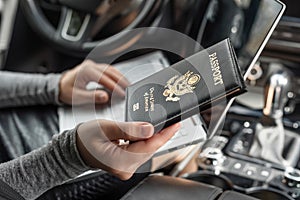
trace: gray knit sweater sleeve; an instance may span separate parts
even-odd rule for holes
[[[76,146],[76,128],[53,137],[52,141],[45,146],[39,149],[25,155],[19,158],[0,165],[0,179],[11,187],[26,199],[34,199],[49,189],[77,176],[90,169],[90,168],[85,165],[80,156]]]
[[[59,81],[62,74],[50,74],[46,75],[40,74],[32,74],[24,73],[8,72],[0,71],[0,108],[7,107],[26,106],[30,105],[59,104],[58,98],[59,92]]]

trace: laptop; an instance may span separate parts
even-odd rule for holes
[[[246,43],[239,49],[238,56],[245,80],[258,58],[275,28],[279,21],[285,9],[285,5],[279,1],[275,0],[259,0],[258,10],[253,19],[253,24]],[[212,129],[207,130],[208,125],[204,123],[200,116],[196,115],[181,122],[183,127],[176,133],[174,137],[157,151],[155,155],[156,156],[163,154],[194,144],[204,141],[217,133],[224,121],[226,113],[235,99],[232,99],[217,112],[219,113],[214,113],[216,120],[211,120],[209,124]],[[78,123],[95,119],[106,119],[122,121],[126,118],[124,118],[125,100],[116,100],[109,105],[97,107],[94,105],[89,105],[81,107],[69,108],[59,108],[60,130],[61,131],[75,127]],[[149,75],[169,66],[169,62],[162,52],[158,51],[130,60],[114,65],[118,69],[133,83],[145,77],[145,75]],[[89,90],[100,86],[95,83],[88,84]],[[249,2],[251,0],[245,0],[245,2]]]

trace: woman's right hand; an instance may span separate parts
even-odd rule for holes
[[[115,175],[123,180],[129,179],[137,169],[141,165],[151,158],[153,154],[171,138],[180,129],[180,124],[178,123],[166,128],[158,133],[154,134],[154,128],[151,124],[144,122],[117,122],[105,120],[96,120],[84,123],[79,126],[77,132],[77,148],[82,158],[87,165],[93,168],[102,169]],[[123,140],[127,141],[127,144],[119,144],[119,140]]]

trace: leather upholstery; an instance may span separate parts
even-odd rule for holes
[[[149,176],[140,183],[135,187],[128,192],[121,200],[139,200],[143,199],[148,200],[257,200],[256,198],[241,194],[237,192],[231,191],[224,191],[220,188],[198,182],[180,178],[167,176]]]
[[[180,178],[176,178],[167,176],[150,176],[134,188],[127,193],[121,200],[138,200],[142,199],[153,200],[180,200],[184,199],[193,200],[212,200],[216,199],[222,193],[222,189],[212,186],[193,181],[188,180]]]
[[[220,200],[257,200],[256,198],[241,194],[242,193],[238,193],[233,191],[226,191],[217,199]]]

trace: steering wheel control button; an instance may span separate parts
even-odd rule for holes
[[[65,39],[69,41],[79,41],[83,36],[84,32],[86,29],[90,20],[90,14],[85,15],[83,16],[76,12],[68,8],[65,21],[62,28],[61,36]]]
[[[72,15],[70,22],[69,28],[68,29],[67,34],[74,36],[78,35],[79,31],[80,31],[81,25],[82,24],[84,20],[84,15],[82,18],[79,13],[75,12],[73,12]]]

